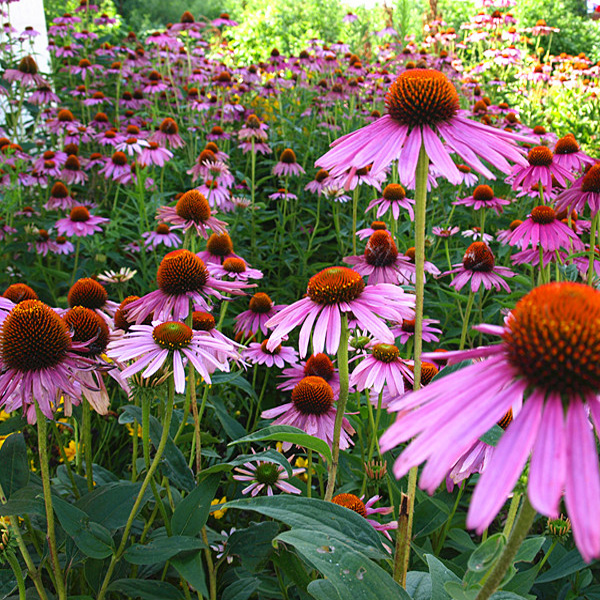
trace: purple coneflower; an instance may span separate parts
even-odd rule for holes
[[[142,377],[146,378],[150,377],[166,364],[172,366],[176,393],[184,393],[186,382],[184,363],[189,360],[196,370],[207,383],[211,383],[210,374],[216,370],[229,371],[229,364],[221,355],[226,354],[230,360],[238,360],[238,353],[231,351],[229,346],[201,331],[195,331],[186,324],[176,321],[171,321],[154,325],[132,325],[127,333],[109,344],[107,352],[108,356],[119,362],[135,361],[122,371],[122,377],[127,378],[144,369]]]
[[[301,490],[287,482],[288,474],[284,467],[275,463],[259,461],[259,462],[250,462],[244,463],[242,467],[237,467],[233,470],[238,474],[233,474],[233,479],[239,481],[249,484],[240,492],[245,495],[249,493],[253,498],[265,489],[268,496],[273,496],[276,488],[285,493],[301,494]],[[296,476],[305,472],[305,468],[296,468],[292,470],[292,475]]]
[[[369,524],[382,533],[391,541],[391,537],[388,531],[398,528],[398,523],[395,521],[383,524],[368,517],[374,514],[383,514],[385,515],[393,513],[393,507],[387,507],[373,508],[373,506],[381,497],[377,495],[371,498],[364,504],[362,497],[360,498],[353,494],[349,493],[343,493],[337,495],[332,498],[332,502],[355,512],[365,518]]]
[[[179,134],[179,129],[177,124],[174,119],[168,117],[163,120],[158,129],[153,135],[150,141],[155,142],[162,146],[168,146],[175,149],[185,146],[185,143]]]
[[[455,268],[442,274],[442,276],[457,273],[450,285],[459,291],[470,281],[471,285],[471,292],[476,293],[482,285],[489,291],[492,287],[498,291],[502,288],[510,294],[510,288],[503,278],[509,278],[514,276],[514,273],[506,267],[500,267],[495,265],[495,258],[489,247],[483,242],[473,242],[468,248],[464,255],[462,263],[453,265]]]
[[[257,334],[259,330],[267,337],[268,333],[267,321],[273,317],[278,311],[285,307],[285,305],[275,305],[269,296],[263,292],[258,292],[249,300],[249,310],[243,312],[236,316],[234,330],[236,334],[241,333],[246,337]]]
[[[363,240],[371,236],[376,231],[381,231],[379,230],[387,231],[387,226],[385,222],[381,221],[373,221],[370,227],[359,230],[357,230],[356,234],[359,239]]]
[[[127,157],[122,151],[115,151],[110,158],[99,171],[99,172],[104,174],[107,179],[111,178],[115,181],[124,176],[130,175],[130,166],[128,163]]]
[[[415,438],[394,464],[394,474],[400,478],[412,467],[427,461],[420,478],[421,487],[433,493],[459,458],[485,433],[504,416],[516,401],[523,400],[523,409],[508,426],[475,489],[467,516],[467,526],[481,532],[490,525],[516,483],[530,455],[527,496],[534,509],[552,518],[559,516],[562,496],[572,525],[575,543],[586,562],[600,555],[600,521],[589,517],[600,513],[600,473],[594,430],[600,431],[600,374],[597,361],[590,359],[598,350],[600,331],[600,292],[586,285],[568,282],[555,282],[535,288],[519,301],[502,326],[480,325],[478,331],[502,337],[500,344],[452,353],[454,361],[478,358],[485,359],[431,383],[427,387],[395,401],[391,409],[400,412],[399,418],[381,438],[381,450],[385,452],[399,444]]]
[[[162,260],[157,271],[158,290],[149,293],[127,306],[127,313],[130,320],[140,323],[150,316],[157,320],[176,320],[185,319],[190,311],[190,301],[204,310],[208,310],[207,297],[211,295],[222,300],[221,292],[227,292],[233,294],[244,294],[240,289],[246,286],[240,282],[218,280],[211,276],[202,260],[188,250],[180,249],[169,252]]]
[[[474,170],[491,179],[495,178],[492,172],[481,162],[480,157],[505,173],[511,172],[508,160],[521,164],[525,164],[521,149],[516,146],[515,141],[528,141],[520,136],[470,120],[459,113],[459,97],[453,85],[443,73],[428,69],[412,69],[401,73],[391,85],[385,97],[385,101],[388,114],[363,128],[334,141],[331,150],[319,159],[315,164],[328,170],[335,176],[350,168],[359,169],[372,163],[372,173],[379,173],[396,159],[401,182],[408,184],[414,179],[420,147],[424,145],[433,166],[451,183],[460,184],[464,178],[450,157],[450,152],[455,152]],[[444,138],[445,145],[440,141],[440,136]]]
[[[242,358],[246,360],[251,364],[265,365],[268,367],[276,366],[282,369],[286,364],[295,364],[297,361],[297,353],[294,348],[280,344],[272,351],[267,348],[267,339],[261,343],[253,342],[249,344],[248,348],[242,351]]]
[[[586,173],[575,181],[571,187],[560,194],[556,200],[556,207],[559,211],[567,209],[582,212],[588,206],[593,217],[600,211],[600,163],[596,163],[588,169]]]
[[[77,351],[85,349],[85,344],[74,342],[68,326],[50,307],[35,299],[30,299],[19,303],[8,314],[2,313],[4,318],[0,332],[0,395],[2,407],[9,413],[19,408],[23,409],[29,423],[34,423],[36,419],[35,405],[36,401],[45,416],[52,420],[59,398],[64,395],[72,399],[80,399],[82,383],[80,374],[93,367],[93,361],[79,355]]]
[[[367,389],[380,393],[386,387],[392,396],[399,396],[405,392],[405,380],[413,381],[414,375],[407,362],[400,358],[398,347],[392,344],[376,343],[370,346],[371,353],[359,363],[350,376],[350,386],[355,387],[358,392]]]
[[[216,264],[222,264],[227,258],[242,258],[233,252],[233,243],[230,236],[225,232],[221,233],[213,233],[207,240],[206,250],[200,252],[196,255],[206,262],[212,262]]]
[[[373,200],[368,206],[365,213],[374,208],[377,207],[376,217],[379,219],[391,209],[393,218],[396,222],[400,216],[401,208],[407,211],[411,220],[414,220],[414,209],[413,211],[414,200],[406,198],[406,193],[403,187],[398,184],[388,184],[383,191],[383,197]]]
[[[181,196],[174,207],[164,206],[159,208],[157,212],[157,219],[170,224],[176,229],[181,229],[185,232],[193,227],[197,234],[208,240],[208,234],[207,230],[211,230],[219,234],[225,233],[226,229],[226,223],[217,219],[204,195],[196,190],[189,190]]]
[[[154,231],[142,233],[142,237],[146,240],[144,245],[149,249],[156,249],[160,244],[170,248],[175,248],[181,244],[181,239],[177,233],[173,231],[171,231],[168,225],[164,223],[160,223]]]
[[[557,141],[554,148],[554,162],[562,167],[574,172],[578,172],[584,169],[588,165],[593,165],[595,160],[582,151],[573,134],[568,134]]]
[[[162,168],[173,156],[172,152],[166,148],[159,146],[157,142],[149,142],[148,147],[143,148],[137,160],[138,163],[141,167],[154,165]]]
[[[293,176],[306,173],[305,172],[301,165],[296,160],[296,156],[293,150],[287,148],[282,151],[278,162],[273,169],[273,174],[277,176],[282,176],[286,177],[291,175]]]
[[[274,347],[294,328],[301,325],[299,348],[301,357],[306,356],[312,331],[313,353],[322,352],[326,346],[328,354],[336,354],[340,342],[342,314],[351,313],[360,321],[362,327],[378,339],[386,343],[394,343],[393,335],[383,319],[398,321],[404,318],[414,318],[414,295],[405,293],[400,287],[389,284],[366,285],[358,273],[348,268],[339,266],[327,268],[313,276],[308,283],[306,297],[286,307],[269,320],[266,325],[273,328],[268,347]]]
[[[457,234],[460,230],[460,228],[456,226],[454,227],[444,227],[434,226],[432,229],[432,233],[438,237],[444,238],[448,238]]]
[[[331,387],[334,393],[334,398],[338,397],[340,389],[339,373],[335,368],[333,361],[324,353],[317,353],[309,357],[306,361],[302,361],[287,368],[282,371],[281,377],[285,378],[284,382],[277,385],[277,388],[283,390],[291,390],[304,378],[310,376],[315,376],[323,378]]]
[[[249,267],[244,259],[231,257],[224,260],[222,264],[207,262],[206,264],[209,271],[213,276],[222,279],[236,280],[245,281],[262,279],[263,274],[260,270]]]
[[[332,388],[324,379],[314,376],[309,376],[302,379],[294,388],[292,392],[292,402],[264,411],[261,416],[266,419],[276,418],[272,425],[289,425],[301,429],[307,433],[323,440],[331,446],[333,442],[336,411],[334,407],[334,396]],[[343,417],[339,448],[343,450],[347,449],[352,443],[351,437],[355,432],[348,420]],[[291,447],[291,443],[286,442],[282,446],[286,450]]]
[[[17,68],[15,69],[8,69],[4,72],[3,77],[6,81],[13,82],[17,82],[25,86],[47,86],[48,84],[44,78],[38,73],[38,66],[35,60],[29,55],[22,58]]]
[[[515,190],[521,188],[528,189],[537,184],[541,185],[544,191],[551,192],[553,187],[553,177],[559,186],[566,187],[566,181],[573,181],[574,177],[570,171],[555,161],[552,151],[547,146],[537,146],[529,150],[527,158],[528,166],[516,165],[510,178],[512,181],[512,188]]]
[[[454,205],[463,205],[471,207],[475,210],[488,209],[494,209],[499,215],[502,211],[502,206],[510,205],[510,200],[495,197],[493,189],[489,186],[484,184],[476,187],[473,192],[472,196],[467,197],[453,202]]]
[[[509,245],[524,248],[530,245],[534,248],[540,247],[544,250],[554,251],[563,248],[568,250],[572,247],[576,249],[583,249],[583,244],[575,233],[566,225],[556,218],[556,211],[551,207],[543,205],[534,208],[526,220],[516,228],[507,239]]]
[[[392,332],[399,340],[401,344],[406,344],[410,338],[414,336],[415,326],[415,319],[404,319],[401,323],[393,327],[392,328]],[[422,338],[423,342],[438,342],[439,340],[438,334],[442,334],[442,331],[436,327],[432,327],[433,324],[439,324],[439,320],[423,318],[423,323]]]
[[[69,216],[59,220],[56,223],[56,228],[58,233],[68,236],[76,236],[80,237],[92,235],[97,232],[101,232],[101,224],[109,222],[109,219],[92,215],[86,207],[82,206],[76,206],[71,209]]]
[[[391,235],[386,230],[378,230],[371,235],[366,245],[364,254],[359,256],[351,256],[344,258],[344,262],[352,266],[354,271],[367,278],[367,282],[372,285],[383,283],[397,284],[409,282],[405,275],[409,260],[404,256],[399,254],[395,243]]]

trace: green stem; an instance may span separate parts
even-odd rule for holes
[[[587,284],[592,286],[594,271],[594,266],[595,250],[596,238],[598,227],[598,222],[600,213],[596,213],[592,219],[590,239],[589,258],[588,270],[587,277]]]
[[[424,145],[421,145],[416,171],[415,204],[415,288],[416,297],[415,302],[414,366],[414,384],[413,388],[416,392],[420,387],[422,342],[424,291],[425,234],[427,191],[427,184],[429,161]]]
[[[84,399],[82,403],[83,419],[83,424],[82,439],[84,447],[84,453],[86,472],[86,476],[88,491],[92,491],[94,487],[93,474],[93,465],[92,467],[93,459],[92,446],[91,423],[91,409],[88,402]]]
[[[539,573],[558,543],[558,539],[555,538],[552,542],[550,547],[538,565],[537,564],[537,569],[538,573]]]
[[[348,352],[348,341],[349,335],[347,314],[343,313],[341,321],[341,330],[338,350],[337,353],[337,363],[339,371],[340,383],[340,389],[334,426],[334,432],[332,452],[332,459],[329,465],[328,472],[328,479],[324,501],[331,501],[333,496],[339,459],[340,438],[346,404],[348,399],[349,385]]]
[[[444,543],[451,525],[453,518],[459,505],[460,500],[463,494],[466,485],[463,481],[463,484],[459,488],[453,508],[443,528],[435,548],[435,554],[439,555]]]
[[[103,600],[106,595],[108,586],[116,565],[124,553],[134,520],[141,506],[145,493],[160,462],[169,437],[170,426],[173,412],[174,400],[174,378],[172,374],[168,380],[168,395],[167,404],[161,437],[153,460],[147,472],[126,523],[121,542],[117,550],[112,557],[100,590],[97,600]]]
[[[46,418],[36,399],[35,404],[38,434],[38,446],[44,498],[47,522],[47,537],[52,568],[55,577],[56,589],[59,600],[67,600],[63,574],[60,565],[54,523],[54,515],[50,482],[49,465],[49,460],[47,448],[47,443],[48,435]]]
[[[414,381],[413,388],[416,392],[420,387],[423,319],[424,287],[425,237],[427,190],[429,159],[423,144],[421,145],[416,169],[415,192],[415,322],[414,347]],[[405,582],[410,558],[410,545],[412,534],[418,467],[413,467],[409,472],[407,496],[408,513],[404,541],[402,572],[399,580]]]
[[[486,581],[474,600],[485,600],[489,599],[501,583],[507,571],[510,567],[536,516],[536,511],[531,505],[527,497],[525,496],[520,512],[508,541],[501,555]]]
[[[519,506],[522,494],[518,493],[514,493],[509,508],[509,510],[503,531],[503,535],[508,538],[511,532],[516,516]]]
[[[470,315],[472,308],[475,294],[470,290],[464,317],[462,328],[460,341],[459,350],[463,350],[465,345],[466,337],[469,326]]]
[[[409,553],[410,545],[410,537],[408,533],[408,523],[410,510],[409,503],[409,498],[407,494],[402,494],[398,514],[398,526],[396,534],[396,542],[393,569],[393,577],[395,581],[399,583],[402,587],[406,587],[407,570],[405,567],[406,559]]]
[[[312,449],[308,449],[307,454],[307,497],[311,499],[312,493]]]
[[[16,558],[12,552],[7,552],[5,556],[14,574],[17,581],[17,585],[19,593],[19,600],[26,600],[26,590],[23,577],[21,568]]]

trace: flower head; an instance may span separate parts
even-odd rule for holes
[[[297,326],[303,324],[300,333],[299,347],[301,357],[306,355],[311,331],[314,323],[314,330],[312,338],[314,352],[322,352],[326,346],[328,354],[336,354],[340,339],[342,314],[351,313],[360,321],[362,327],[384,342],[393,343],[393,336],[383,319],[396,320],[413,317],[414,296],[406,293],[399,287],[385,283],[374,285],[366,285],[359,274],[347,267],[330,267],[316,274],[309,280],[306,297],[283,309],[267,322],[267,327],[275,327],[270,337],[269,347],[275,347],[285,335]]]
[[[283,424],[297,427],[309,434],[324,440],[331,446],[333,442],[335,417],[336,413],[334,406],[334,396],[332,388],[324,379],[314,376],[309,376],[302,379],[294,388],[292,392],[292,402],[262,412],[262,418],[271,418],[278,417],[272,424]],[[352,442],[349,436],[355,432],[345,417],[342,423],[340,442],[340,449],[347,449]],[[291,444],[284,442],[283,448],[288,450]]]
[[[585,561],[600,556],[600,522],[588,516],[600,512],[600,469],[594,432],[600,430],[600,371],[597,360],[590,360],[600,349],[600,291],[582,284],[563,282],[544,285],[534,289],[520,300],[501,327],[481,325],[479,331],[501,337],[501,344],[464,351],[448,353],[454,361],[476,358],[484,359],[436,381],[393,402],[390,408],[401,412],[398,419],[380,440],[384,452],[402,442],[415,438],[395,463],[394,472],[399,477],[415,465],[427,460],[419,484],[432,493],[461,456],[518,401],[523,401],[523,408],[506,429],[475,489],[467,517],[467,526],[481,532],[488,526],[503,505],[531,455],[527,491],[530,502],[537,511],[552,518],[558,517],[562,495],[572,524],[575,542]]]
[[[385,97],[387,114],[372,123],[333,142],[331,150],[317,161],[317,165],[330,171],[333,177],[348,169],[359,169],[372,163],[371,171],[377,174],[396,159],[401,182],[408,185],[414,180],[419,151],[423,144],[433,167],[444,177],[454,184],[462,183],[463,176],[450,157],[450,152],[456,153],[474,170],[491,179],[495,178],[492,172],[481,162],[480,157],[505,173],[510,173],[509,160],[524,165],[523,152],[514,142],[526,139],[511,133],[472,121],[461,115],[459,109],[459,98],[454,86],[442,72],[430,69],[410,69],[401,73],[391,85]],[[442,144],[440,137],[444,138],[446,145]]]

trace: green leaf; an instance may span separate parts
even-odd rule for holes
[[[247,435],[246,429],[236,420],[231,417],[222,401],[214,396],[209,403],[215,411],[215,413],[229,439],[236,440]]]
[[[561,559],[559,563],[554,566],[537,578],[536,583],[545,583],[557,580],[576,572],[590,565],[583,560],[577,549],[574,549]],[[593,565],[598,561],[594,561]]]
[[[279,547],[278,553],[274,556],[273,560],[276,565],[294,584],[297,590],[306,590],[308,585],[311,583],[311,578],[307,572],[303,562],[299,558],[296,553]]]
[[[302,555],[305,560],[326,577],[341,597],[356,600],[411,600],[409,596],[400,585],[396,583],[388,573],[356,548],[360,546],[355,542],[346,543],[322,531],[297,529],[279,534],[276,540],[292,546]]]
[[[202,540],[194,537],[174,535],[170,537],[161,537],[153,540],[145,544],[134,544],[126,550],[123,556],[130,564],[146,565],[164,562],[182,552],[197,550],[207,547]]]
[[[223,590],[222,600],[248,600],[252,595],[260,586],[261,582],[257,577],[251,576],[247,576],[242,578],[241,578],[236,581]]]
[[[430,600],[432,593],[432,583],[430,574],[426,572],[412,571],[407,574],[406,589],[407,593],[411,596],[412,600]]]
[[[495,447],[498,443],[504,432],[504,430],[499,425],[495,424],[492,428],[479,438],[483,442],[491,446]]]
[[[43,492],[41,486],[31,480],[28,485],[13,493],[11,499],[5,504],[0,504],[0,516],[21,515],[26,514],[45,515],[45,507],[43,499]]]
[[[449,600],[450,596],[445,590],[444,586],[446,582],[455,582],[460,583],[460,579],[442,563],[432,555],[426,553],[425,558],[429,568],[429,572],[431,576],[432,590],[431,600]]]
[[[125,526],[142,484],[125,481],[121,481],[99,487],[76,502],[75,506],[87,513],[96,522],[112,531]],[[139,508],[140,511],[145,503],[152,495],[152,491],[147,489]]]
[[[251,524],[248,528],[237,530],[229,537],[227,546],[229,554],[239,556],[242,562],[242,566],[252,572],[257,572],[258,566],[266,561],[273,552],[272,540],[277,534],[280,527],[278,523],[271,521],[266,521],[261,523]]]
[[[362,552],[370,557],[379,559],[390,557],[382,545],[380,535],[364,518],[353,511],[333,503],[324,501],[319,499],[299,497],[288,495],[278,495],[239,499],[226,503],[225,507],[254,511],[282,522],[293,528],[309,529],[328,534],[349,544],[360,547]]]
[[[473,360],[466,360],[453,364],[449,365],[440,370],[437,374],[433,377],[432,382],[447,376],[473,364]]]
[[[542,536],[537,536],[535,537],[524,540],[519,548],[514,560],[513,561],[514,563],[522,561],[525,562],[533,562],[533,561],[545,542],[546,538]]]
[[[329,461],[331,460],[331,451],[329,445],[321,439],[307,434],[302,430],[298,428],[285,425],[274,425],[258,431],[239,439],[233,441],[229,445],[259,441],[267,441],[271,440],[276,441],[289,442],[317,452],[323,456]]]
[[[525,597],[509,591],[496,591],[490,598],[490,600],[526,600]]]
[[[333,584],[328,580],[324,579],[320,579],[311,582],[308,586],[307,589],[312,596],[318,600],[346,600],[338,592]]]
[[[5,499],[10,499],[11,495],[18,490],[23,488],[28,484],[30,476],[26,445],[23,434],[19,433],[13,433],[6,438],[0,449],[0,484],[5,495]]]
[[[173,419],[170,430],[170,434],[165,447],[161,467],[166,476],[180,489],[188,491],[192,490],[195,485],[194,475],[188,466],[187,462],[181,451],[173,442],[172,437],[177,429],[176,419]],[[119,422],[127,422],[131,419],[135,419],[140,423],[142,419],[142,413],[141,408],[133,405],[128,405],[122,408],[123,411],[119,418]],[[155,417],[150,415],[149,423],[150,427],[150,435],[151,441],[155,448],[159,445],[162,434],[162,426],[159,420]]]
[[[227,384],[232,385],[241,389],[247,394],[255,399],[258,399],[256,393],[251,384],[242,376],[241,371],[227,373],[225,372],[218,372],[211,376],[212,384],[214,385]]]
[[[122,579],[112,582],[109,586],[107,590],[122,593],[125,597],[130,599],[139,598],[143,600],[184,600],[183,593],[179,589],[168,583],[154,580],[134,579]]]
[[[500,533],[491,536],[472,553],[468,561],[468,568],[477,573],[482,573],[487,571],[499,556],[506,544],[506,538]]]
[[[201,552],[188,553],[173,557],[170,560],[171,564],[184,579],[197,591],[204,596],[208,597],[209,593],[207,588],[206,583]]]
[[[464,589],[462,584],[454,581],[449,581],[444,584],[444,588],[445,592],[449,595],[452,600],[474,600],[478,593],[477,589],[471,590],[468,591]]]
[[[211,502],[214,498],[220,479],[219,475],[209,475],[200,482],[176,507],[171,520],[172,531],[174,535],[181,535],[194,536],[198,534],[206,523],[210,512]]]
[[[54,497],[53,502],[54,510],[61,525],[66,532],[74,541],[77,547],[87,556],[97,559],[103,559],[113,554],[114,546],[112,538],[109,531],[101,525],[91,520],[87,514],[70,503],[58,497]]]

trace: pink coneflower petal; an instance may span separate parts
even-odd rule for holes
[[[555,518],[559,516],[559,506],[564,487],[566,472],[566,434],[562,401],[559,394],[550,394],[546,400],[542,420],[544,425],[540,428],[531,459],[529,477],[528,496],[532,505],[537,511]]]
[[[473,495],[467,518],[467,526],[481,533],[487,528],[506,500],[507,496],[511,492],[523,469],[535,441],[541,421],[543,402],[543,395],[538,392],[534,392],[524,405],[518,418],[511,423],[502,437],[491,460],[487,470],[483,473]]]
[[[567,455],[565,497],[565,504],[573,526],[573,534],[575,542],[585,561],[589,561],[600,554],[600,520],[594,517],[600,513],[600,482],[598,456],[595,439],[583,404],[578,398],[571,398],[567,414],[566,431],[569,442],[566,448]],[[597,397],[593,402],[598,402]]]

